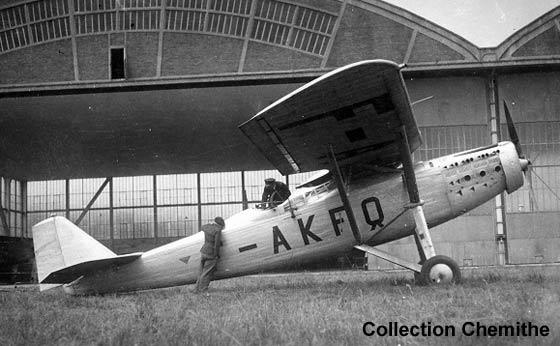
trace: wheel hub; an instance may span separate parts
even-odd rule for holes
[[[453,280],[453,273],[452,269],[448,266],[440,263],[435,265],[431,268],[429,273],[429,277],[431,281],[438,284],[443,283],[441,284],[451,283]]]

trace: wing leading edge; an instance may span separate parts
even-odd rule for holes
[[[308,83],[277,101],[240,126],[242,130],[272,164],[284,175],[330,168],[328,153],[331,145],[340,166],[347,166],[359,162],[375,163],[380,166],[387,166],[400,163],[400,154],[399,147],[401,126],[405,127],[411,153],[422,144],[421,136],[412,112],[409,99],[400,70],[399,66],[393,62],[382,60],[368,60],[345,66],[328,73]]]

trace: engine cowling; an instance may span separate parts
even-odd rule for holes
[[[506,191],[511,194],[522,186],[524,182],[523,175],[523,171],[527,171],[528,160],[520,159],[514,144],[510,142],[501,142],[498,146],[500,161],[504,171],[506,186]]]

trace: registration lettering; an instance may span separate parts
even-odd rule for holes
[[[384,214],[379,199],[375,197],[368,197],[361,202],[362,212],[366,223],[371,226],[371,231],[375,230],[378,227],[383,227]],[[302,217],[297,219],[298,224],[304,246],[310,245],[310,238],[316,242],[322,241],[323,239],[311,231],[311,229],[315,215],[311,213],[305,221]],[[345,222],[343,215],[346,211],[344,207],[342,206],[331,209],[328,211],[335,236],[339,236],[342,234],[343,230],[340,225]],[[292,248],[284,235],[278,226],[276,225],[272,227],[273,245],[274,254],[278,254],[280,246],[284,247],[286,251],[290,251]]]

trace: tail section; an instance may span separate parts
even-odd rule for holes
[[[50,274],[60,270],[80,263],[117,257],[117,255],[64,217],[57,216],[45,220],[35,225],[32,230],[37,271],[39,283],[43,282]],[[64,282],[54,285],[41,285],[40,289],[41,291],[58,286]]]

